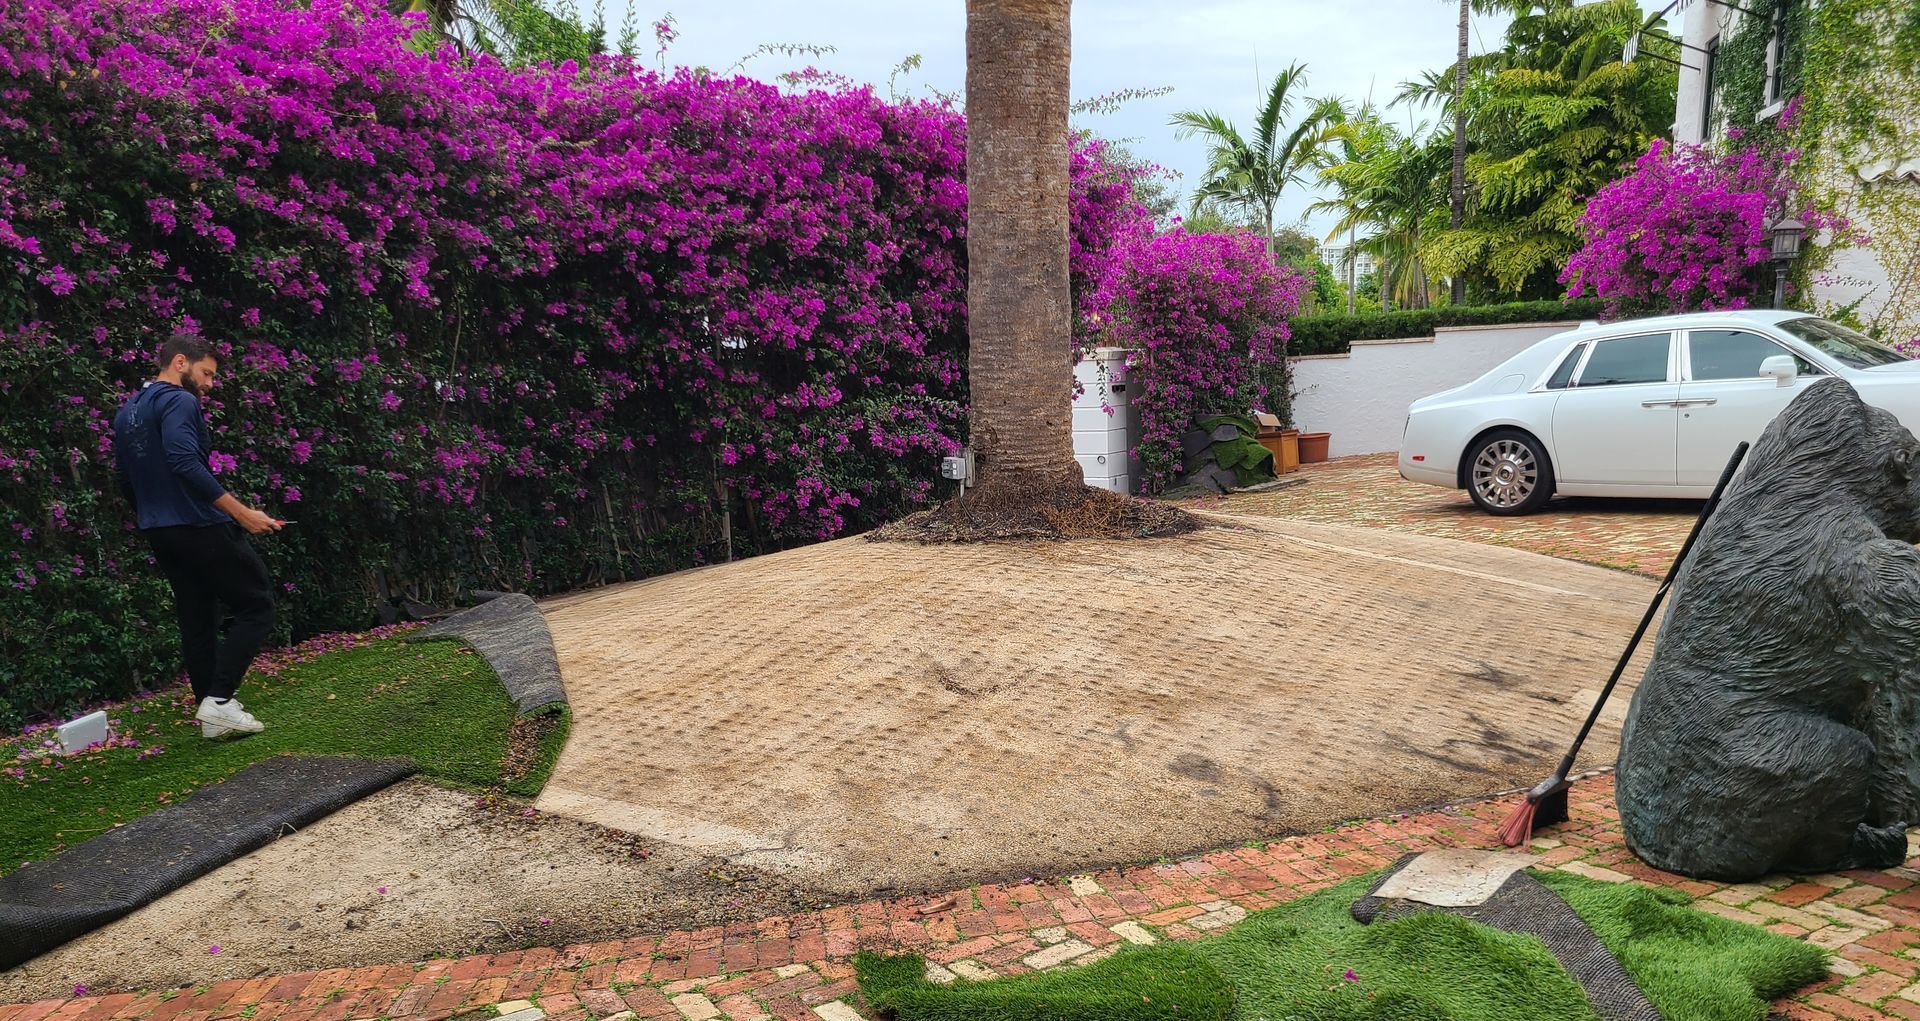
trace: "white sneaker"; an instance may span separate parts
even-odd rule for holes
[[[237,700],[229,700],[224,706],[211,697],[202,700],[195,716],[203,725],[203,735],[205,735],[204,726],[209,725],[224,729],[220,732],[233,731],[245,734],[259,733],[264,730],[264,724],[245,710]]]
[[[225,737],[233,733],[231,729],[227,727],[210,723],[201,723],[202,737],[206,739],[217,739]]]

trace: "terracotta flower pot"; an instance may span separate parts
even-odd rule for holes
[[[1301,433],[1298,438],[1299,458],[1302,463],[1317,463],[1326,461],[1328,456],[1330,432],[1315,432],[1313,433]]]

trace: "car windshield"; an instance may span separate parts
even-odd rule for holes
[[[1862,369],[1908,361],[1909,357],[1891,349],[1856,331],[1825,319],[1809,317],[1790,320],[1780,323],[1780,327],[1824,354],[1849,367]]]

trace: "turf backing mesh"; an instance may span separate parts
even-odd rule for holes
[[[503,595],[456,614],[423,630],[422,637],[458,637],[470,643],[492,666],[522,715],[567,702],[552,638],[543,614],[530,597],[519,593]]]

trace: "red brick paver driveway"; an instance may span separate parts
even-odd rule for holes
[[[1257,911],[1387,864],[1405,851],[1461,846],[1496,847],[1495,828],[1514,801],[1510,795],[1433,812],[1357,822],[1326,832],[1160,864],[1048,880],[978,886],[931,896],[873,902],[719,928],[644,935],[615,942],[217,982],[200,989],[122,991],[0,1007],[0,1021],[348,1021],[354,1019],[425,1021],[526,1011],[518,1021],[628,1021],[632,1019],[850,1021],[860,1018],[848,957],[860,947],[915,950],[928,956],[935,980],[990,977],[1087,963],[1123,944],[1200,938]],[[1920,857],[1900,869],[1782,877],[1732,886],[1691,881],[1641,865],[1622,845],[1610,777],[1602,775],[1575,784],[1571,822],[1539,834],[1533,846],[1543,865],[1607,882],[1635,882],[1677,889],[1696,898],[1696,908],[1811,941],[1835,953],[1831,977],[1775,1004],[1782,1016],[1803,1020],[1919,1018]]]
[[[1563,498],[1552,501],[1544,512],[1522,517],[1493,517],[1478,510],[1464,491],[1441,489],[1400,479],[1393,454],[1370,454],[1303,466],[1299,473],[1287,476],[1283,487],[1260,493],[1241,493],[1196,504],[1231,513],[1266,515],[1411,532],[1494,544],[1662,577],[1700,510],[1699,502]]]

